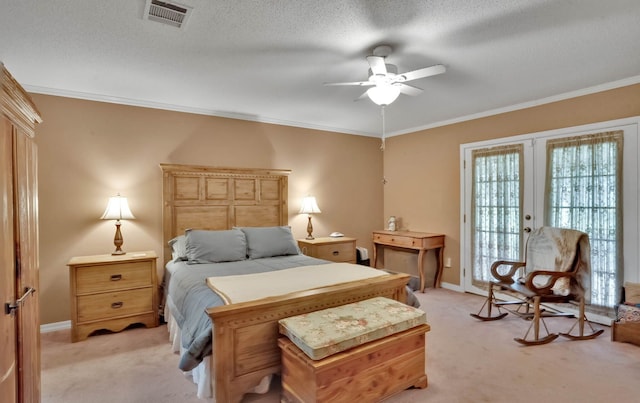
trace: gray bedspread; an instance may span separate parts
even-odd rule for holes
[[[163,282],[165,290],[166,304],[181,330],[181,342],[184,352],[180,358],[179,368],[184,371],[193,369],[208,355],[212,353],[212,322],[204,310],[208,307],[219,306],[224,304],[221,298],[209,288],[206,282],[206,277],[257,273],[291,268],[300,266],[330,263],[326,261],[300,254],[224,263],[188,264],[183,261],[172,261],[168,263]],[[418,307],[419,303],[408,286],[408,304]]]

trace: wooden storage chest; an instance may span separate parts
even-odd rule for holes
[[[278,342],[282,352],[282,401],[289,403],[317,403],[328,402],[335,403],[369,402],[380,401],[410,387],[425,388],[428,383],[425,369],[426,359],[426,350],[425,346],[426,332],[431,329],[427,323],[410,329],[330,356],[318,361],[312,360],[286,337],[280,338]]]

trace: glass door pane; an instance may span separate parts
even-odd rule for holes
[[[465,276],[465,288],[480,288],[492,279],[490,271],[491,264],[497,260],[505,260],[518,261],[522,259],[523,247],[523,223],[526,217],[531,218],[531,214],[525,214],[525,211],[532,211],[525,202],[525,194],[531,193],[526,188],[531,181],[525,179],[525,165],[531,158],[526,156],[525,149],[530,150],[524,143],[514,143],[508,145],[470,150],[470,163],[469,180],[471,187],[468,200],[469,212],[468,228],[470,249],[470,264],[465,266],[471,268],[471,276]]]
[[[591,305],[608,308],[612,308],[618,301],[623,270],[622,263],[622,150],[623,131],[615,131],[554,139],[546,141],[547,157],[547,172],[545,210],[545,222],[551,226],[576,229],[589,234],[591,249],[591,259],[590,294],[587,298]]]

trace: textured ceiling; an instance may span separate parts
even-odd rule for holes
[[[426,0],[422,1],[268,0],[178,0],[194,8],[185,30],[142,19],[145,0],[0,0],[0,59],[28,91],[276,123],[379,137],[382,130],[380,108],[367,99],[353,102],[365,90],[360,87],[324,87],[323,82],[366,80],[368,65],[365,58],[378,44],[390,44],[394,52],[386,59],[402,72],[441,63],[449,70],[444,74],[410,82],[426,91],[415,97],[403,95],[386,109],[386,134],[399,134],[468,118],[592,91],[640,82],[640,0]]]

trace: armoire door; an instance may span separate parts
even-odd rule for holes
[[[14,128],[13,144],[14,156],[14,212],[16,213],[14,223],[14,235],[17,246],[18,256],[16,267],[16,297],[22,300],[20,307],[16,312],[17,321],[19,374],[18,379],[18,394],[19,402],[40,402],[40,375],[41,371],[40,348],[39,283],[39,249],[37,175],[37,147],[32,138],[18,128]]]
[[[41,398],[40,383],[40,365],[39,268],[37,169],[37,148],[34,140],[36,124],[43,121],[29,96],[4,67],[0,61],[0,297],[0,403],[39,403]]]
[[[3,116],[2,121],[2,139],[0,145],[1,166],[0,183],[0,197],[3,201],[1,217],[2,248],[0,254],[0,294],[2,305],[0,320],[0,345],[2,349],[0,356],[0,402],[40,402],[40,345],[38,287],[38,272],[37,181],[36,148],[31,138],[20,131]]]
[[[18,369],[17,360],[17,320],[15,315],[8,315],[5,310],[5,303],[16,300],[15,291],[16,278],[15,273],[14,225],[13,196],[12,153],[12,126],[6,118],[0,116],[0,199],[2,199],[2,209],[0,213],[0,299],[2,305],[2,312],[0,312],[0,402],[17,402]]]

